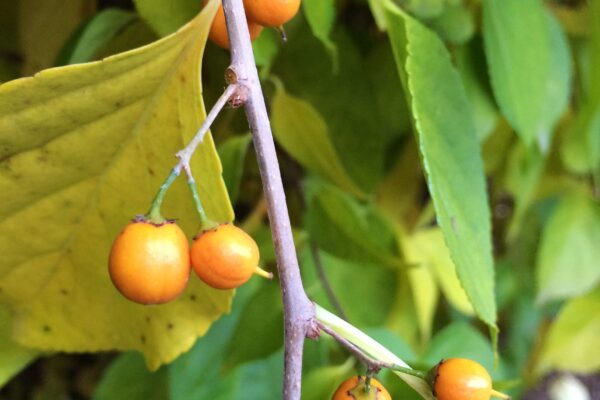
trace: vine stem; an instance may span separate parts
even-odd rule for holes
[[[300,400],[302,371],[302,360],[305,337],[318,337],[318,329],[315,322],[315,311],[313,303],[308,299],[302,283],[281,176],[270,124],[255,62],[242,0],[222,0],[230,44],[231,64],[228,70],[229,81],[243,85],[247,90],[244,107],[252,135],[262,181],[276,256],[281,288],[284,317],[284,342],[285,346],[283,388],[283,400]]]
[[[383,367],[389,367],[402,379],[416,391],[426,400],[435,400],[435,399],[426,381],[420,377],[416,377],[412,372],[409,374],[405,371],[411,367],[382,345],[357,328],[348,323],[339,317],[316,305],[316,318],[319,325],[329,328],[324,332],[333,332],[336,336],[332,336],[337,340],[338,337],[345,339],[339,343],[349,342],[356,348],[357,348],[370,359],[375,360]]]

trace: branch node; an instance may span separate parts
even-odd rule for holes
[[[249,97],[250,93],[249,88],[245,85],[237,83],[236,88],[233,94],[229,99],[228,103],[231,108],[238,108],[244,105],[247,101]]]

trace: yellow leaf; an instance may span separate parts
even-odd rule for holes
[[[113,239],[135,214],[146,212],[154,195],[176,161],[174,155],[193,135],[204,117],[201,95],[200,66],[209,26],[218,6],[218,0],[211,0],[210,4],[192,21],[176,33],[150,45],[97,62],[42,71],[34,77],[10,82],[0,86],[0,255],[0,302],[7,303],[15,313],[13,337],[26,346],[44,350],[73,352],[134,349],[143,352],[151,369],[170,361],[191,347],[198,335],[204,334],[212,322],[230,307],[232,292],[211,290],[192,275],[187,290],[177,301],[161,306],[140,306],[125,300],[111,284],[107,271],[107,259]],[[221,174],[221,166],[211,138],[207,137],[192,161],[200,194],[209,217],[218,221],[232,221],[233,215]],[[184,179],[180,178],[167,194],[163,212],[166,217],[175,218],[190,237],[194,234],[199,222]]]
[[[411,235],[406,237],[402,242],[404,252],[409,263],[425,265],[436,279],[437,283],[447,299],[454,307],[463,313],[469,315],[473,315],[474,311],[457,276],[456,268],[451,258],[442,233],[438,227],[425,230],[420,230]]]

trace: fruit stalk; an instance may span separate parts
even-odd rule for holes
[[[358,348],[370,358],[378,360],[383,364],[390,364],[395,373],[401,377],[404,381],[422,396],[425,400],[436,400],[427,383],[424,379],[400,371],[398,367],[402,369],[406,369],[410,368],[407,364],[382,345],[357,328],[321,307],[316,304],[316,317],[319,324],[326,327]]]
[[[306,336],[314,336],[318,331],[314,325],[314,307],[308,298],[302,284],[286,201],[270,124],[253,54],[247,22],[242,0],[223,0],[231,52],[231,64],[229,71],[238,84],[246,86],[248,93],[244,106],[251,131],[259,165],[274,244],[281,287],[284,312],[285,344],[283,398],[287,400],[299,400],[301,391],[302,361],[304,341]]]

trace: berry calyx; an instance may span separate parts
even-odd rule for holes
[[[172,220],[157,224],[141,219],[137,219],[125,227],[113,243],[109,259],[109,272],[112,282],[122,295],[131,301],[145,305],[166,303],[176,298],[185,289],[190,273],[189,246],[187,238],[181,229]]]
[[[222,5],[221,4],[213,20],[209,33],[210,40],[220,47],[228,50],[230,46],[224,12]],[[264,27],[253,21],[248,20],[248,27],[250,34],[251,40],[254,40],[259,37]]]
[[[190,252],[192,267],[201,280],[210,286],[217,289],[232,289],[238,287],[250,279],[253,273],[272,279],[272,274],[258,267],[259,251],[257,244],[247,233],[232,224],[226,223],[202,232],[194,238]]]
[[[390,394],[380,382],[373,378],[372,377],[368,383],[366,376],[353,376],[342,382],[333,395],[332,400],[391,400]]]
[[[434,394],[438,400],[488,400],[492,397],[503,399],[510,399],[510,397],[502,393],[495,391],[492,387],[492,380],[488,372],[483,366],[476,362],[468,359],[460,358],[451,358],[442,361],[431,370],[431,386]]]
[[[300,8],[301,0],[244,0],[244,5],[248,20],[252,21],[264,26],[271,27],[280,27],[294,17]]]

